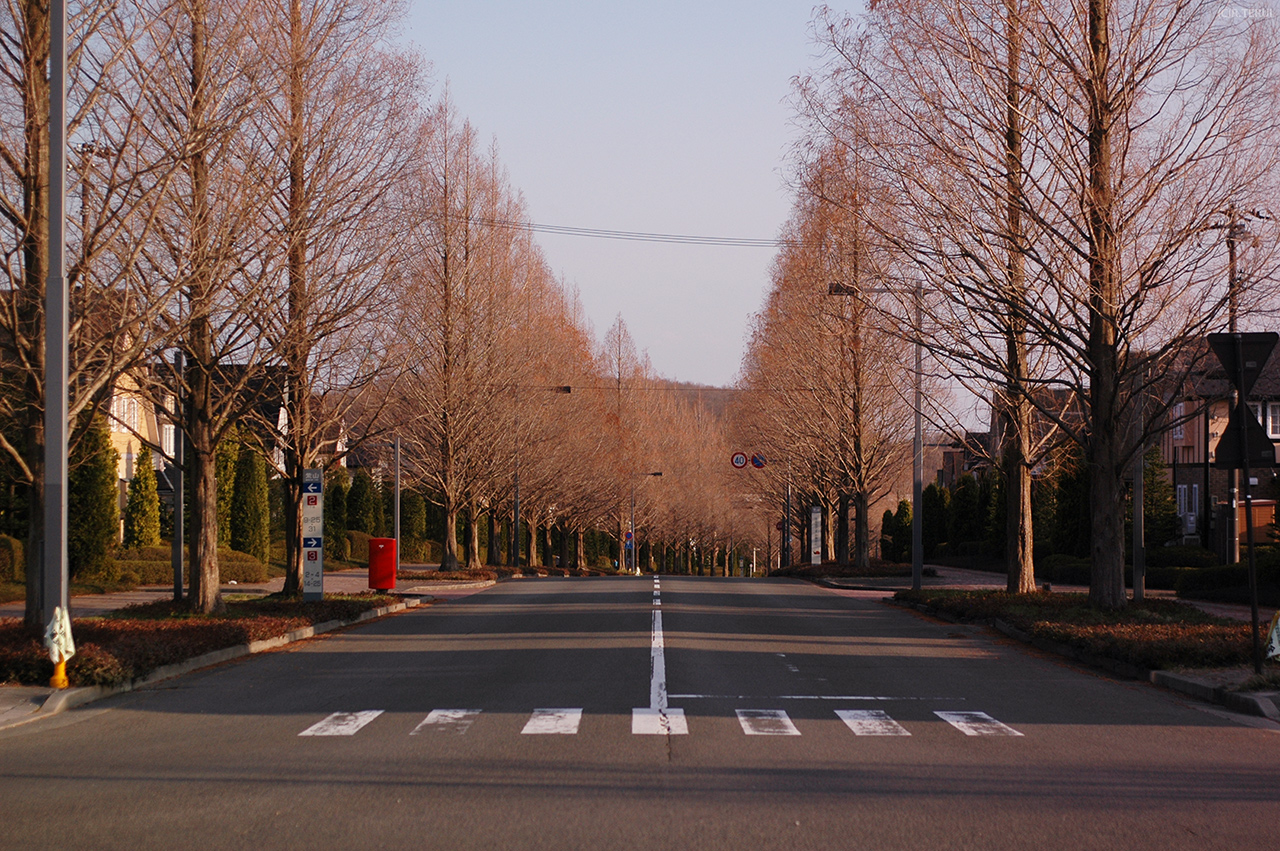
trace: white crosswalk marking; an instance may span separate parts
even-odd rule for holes
[[[412,731],[410,735],[417,735],[427,733],[451,733],[457,735],[464,735],[480,714],[482,710],[450,709],[437,709],[430,712],[422,722]]]
[[[973,711],[935,711],[935,715],[955,727],[968,736],[1005,736],[1022,737],[1022,733],[994,719],[986,713]]]
[[[299,736],[352,736],[362,728],[383,713],[382,709],[349,713],[334,713],[300,733]]]
[[[538,735],[542,734],[561,735],[573,735],[577,733],[583,710],[579,708],[569,709],[552,709],[544,708],[535,710],[523,729],[522,734]]]
[[[785,711],[779,710],[747,709],[740,709],[735,711],[745,734],[750,735],[790,735],[797,736],[801,733],[794,725]]]
[[[859,736],[910,736],[909,732],[897,722],[890,718],[883,710],[836,710],[835,712],[854,733]]]
[[[654,708],[633,708],[632,731],[633,735],[688,735],[687,721],[683,709],[675,708],[658,709]]]

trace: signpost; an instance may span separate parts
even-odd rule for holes
[[[821,564],[822,550],[822,533],[823,527],[822,508],[818,506],[811,506],[810,535],[810,556],[811,564],[816,565]]]
[[[745,453],[737,452],[732,455],[731,460],[732,466],[736,469],[741,469],[745,468],[748,462],[748,459]]]
[[[323,600],[323,471],[319,469],[305,469],[303,473],[302,504],[303,566],[303,600]]]
[[[1244,489],[1248,558],[1248,577],[1251,607],[1253,658],[1255,673],[1261,675],[1263,658],[1260,636],[1250,470],[1257,467],[1277,467],[1274,446],[1247,404],[1247,396],[1268,360],[1280,336],[1273,332],[1254,333],[1222,333],[1209,335],[1208,343],[1224,367],[1228,379],[1237,392],[1237,403],[1231,411],[1228,426],[1219,442],[1215,457],[1215,466],[1221,469],[1241,469]],[[1234,515],[1236,508],[1233,504],[1230,508]]]

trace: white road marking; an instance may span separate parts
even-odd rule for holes
[[[651,639],[651,670],[650,709],[665,710],[668,706],[668,700],[665,669],[665,657],[662,624],[662,615],[660,611],[655,610],[652,615]]]
[[[790,735],[797,736],[801,733],[794,725],[785,711],[777,710],[737,709],[736,713],[745,735]]]
[[[854,733],[859,736],[910,736],[907,730],[881,710],[836,710],[835,712]]]
[[[384,712],[381,710],[370,710],[351,713],[334,713],[300,733],[299,736],[351,736]]]
[[[456,709],[437,709],[431,711],[421,723],[410,733],[414,735],[425,733],[452,733],[458,735],[464,735],[480,714],[482,710]]]
[[[523,729],[522,734],[538,735],[542,734],[559,735],[573,735],[577,733],[583,710],[579,708],[565,709],[551,709],[544,708],[535,710]]]
[[[683,709],[675,708],[658,709],[652,708],[633,708],[632,733],[636,735],[688,735],[687,723]]]
[[[934,711],[936,715],[968,736],[1009,736],[1020,737],[1024,735],[1000,722],[983,712]]]
[[[849,702],[872,701],[945,701],[950,702],[963,701],[963,698],[924,696],[915,697],[899,696],[849,695],[784,695],[780,696],[695,694],[671,694],[670,699],[691,700],[754,700],[761,701],[784,700],[812,700]]]

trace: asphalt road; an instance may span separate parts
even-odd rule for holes
[[[1280,812],[1280,738],[1274,724],[1235,718],[1138,683],[1112,680],[1035,653],[982,629],[941,623],[870,600],[789,581],[643,577],[527,580],[223,666],[0,734],[0,848],[328,849],[393,848],[492,849],[782,849],[1271,848]]]

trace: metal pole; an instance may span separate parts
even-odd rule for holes
[[[1248,436],[1245,417],[1250,415],[1243,389],[1239,394],[1237,413],[1241,447],[1245,504],[1248,559],[1248,582],[1250,597],[1252,636],[1252,655],[1255,674],[1263,674],[1263,658],[1260,636],[1254,532],[1252,510]],[[1242,337],[1237,333],[1234,337],[1236,362],[1238,371],[1238,387],[1245,388]]]
[[[67,283],[65,276],[66,110],[66,0],[51,0],[49,10],[50,44],[50,87],[48,205],[48,272],[45,297],[45,345],[44,482],[41,620],[47,625],[53,622],[55,607],[67,608],[67,476],[68,454],[68,341],[69,313]]]
[[[184,473],[185,453],[184,428],[185,424],[185,405],[182,390],[185,367],[183,353],[179,350],[174,356],[175,387],[173,457],[173,474],[171,482],[173,489],[173,528],[171,546],[171,558],[173,570],[173,600],[179,603],[183,597],[185,489]]]
[[[635,484],[633,479],[630,496],[630,515],[629,526],[630,530],[628,539],[624,546],[624,567],[628,567],[627,562],[632,561],[629,567],[634,568],[634,556],[629,554],[634,553],[635,537],[634,515],[635,511]],[[625,545],[630,544],[630,549]]]
[[[1144,493],[1145,487],[1145,459],[1142,445],[1139,445],[1134,463],[1134,478],[1132,508],[1133,524],[1132,537],[1133,559],[1133,602],[1142,602],[1145,594],[1145,501]]]
[[[1229,210],[1229,219],[1226,239],[1229,263],[1228,276],[1228,306],[1229,332],[1233,334],[1237,333],[1237,306],[1238,302],[1236,240],[1237,216],[1236,208],[1232,206]],[[1227,472],[1228,486],[1229,518],[1227,524],[1227,563],[1237,564],[1240,560],[1239,545],[1238,495],[1239,491],[1239,475],[1238,470],[1232,469]],[[1242,396],[1237,390],[1233,394],[1232,403],[1238,403]]]
[[[519,479],[519,468],[520,412],[518,387],[513,388],[515,427],[513,458],[513,515],[510,566],[519,568],[521,564],[521,533]],[[536,541],[530,545],[536,546]]]
[[[912,589],[918,592],[922,587],[923,565],[923,528],[922,505],[923,481],[923,431],[922,413],[923,399],[922,376],[923,346],[919,338],[922,333],[923,317],[923,279],[917,279],[915,298],[916,341],[914,355],[915,364],[914,387],[913,487],[912,520]]]
[[[398,575],[401,563],[401,450],[400,437],[396,435],[393,443],[394,465],[394,532],[396,556],[396,571]]]

